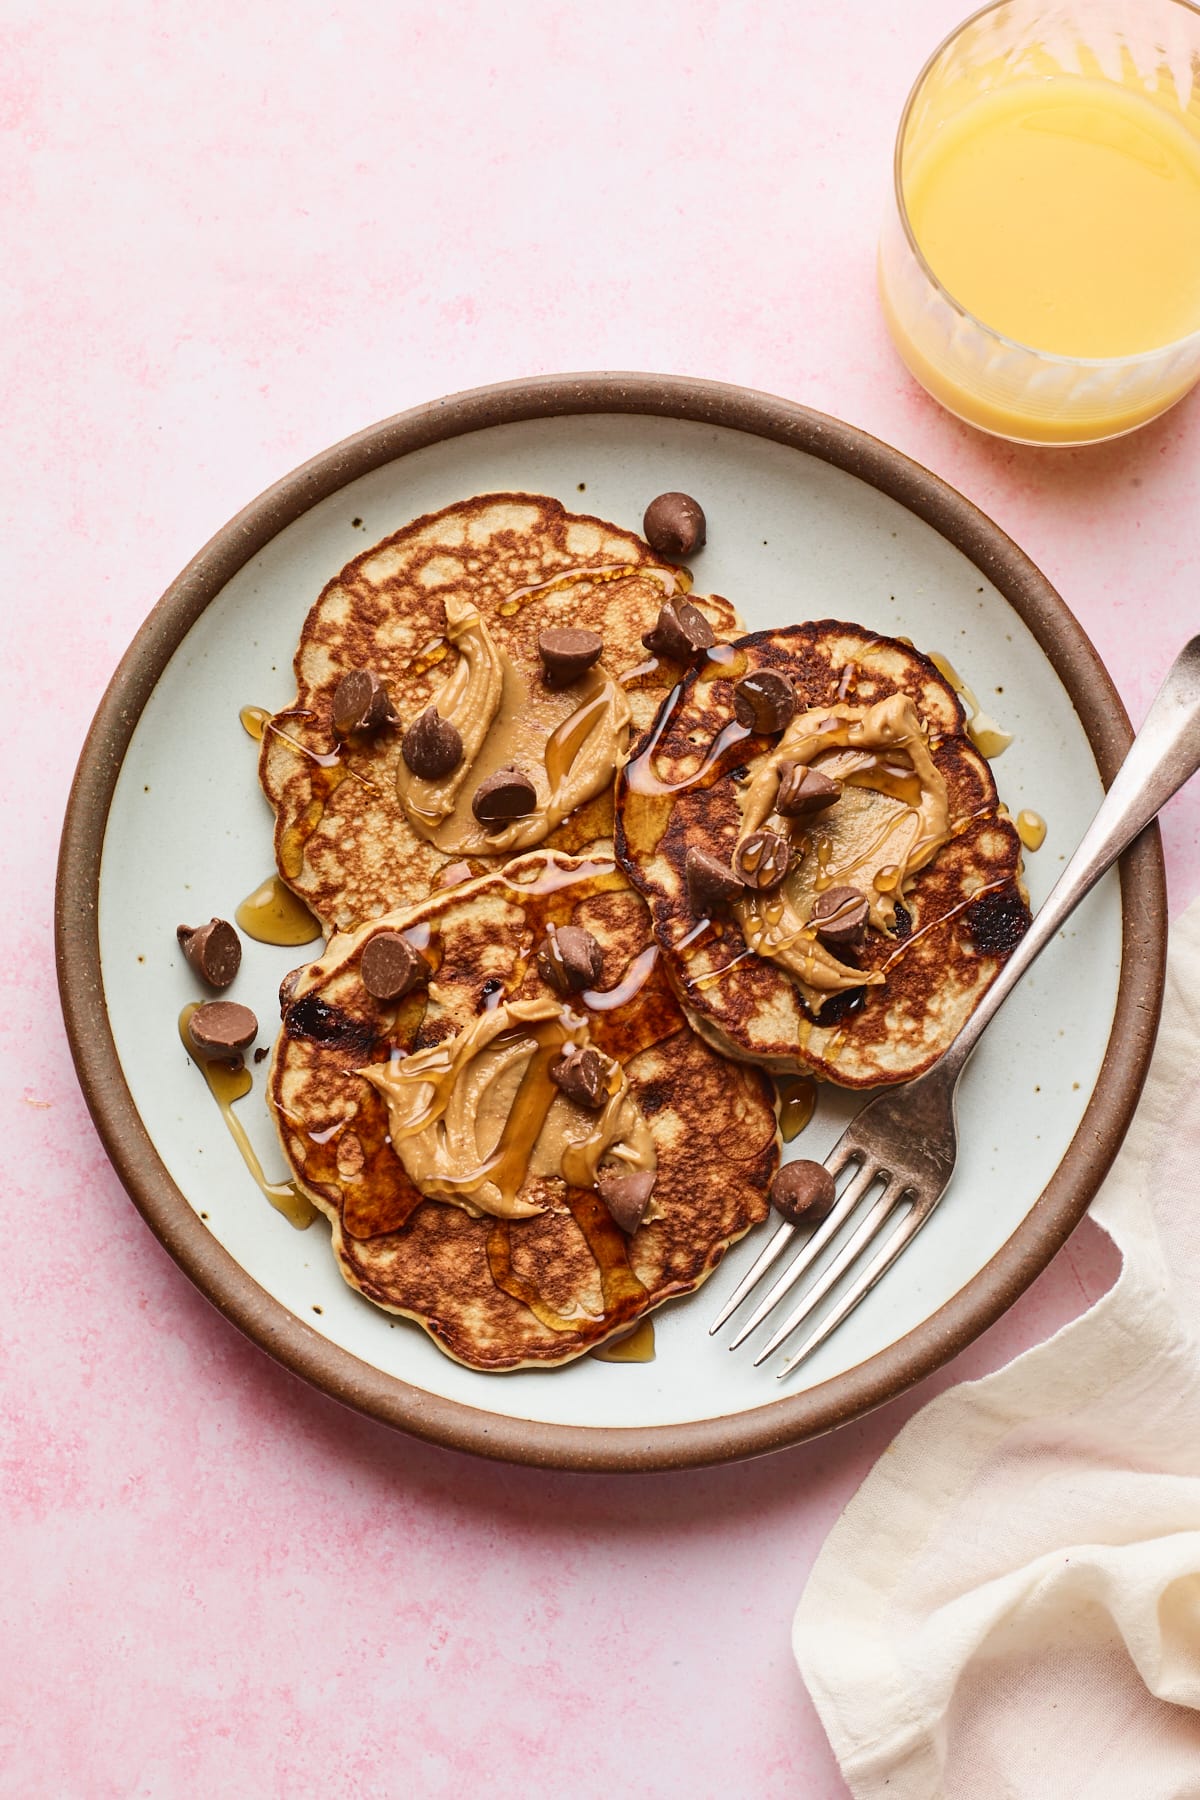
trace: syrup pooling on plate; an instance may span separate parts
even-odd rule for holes
[[[259,942],[279,947],[298,947],[312,942],[322,936],[322,927],[301,900],[276,876],[270,876],[238,905],[235,912],[236,921],[245,933]]]

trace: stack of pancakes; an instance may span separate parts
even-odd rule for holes
[[[802,1070],[854,1087],[907,1078],[941,1053],[1026,922],[1017,843],[952,691],[925,658],[895,642],[829,622],[746,638],[728,601],[691,594],[688,573],[656,557],[641,539],[540,496],[484,495],[417,521],[350,563],[310,610],[296,655],[297,699],[265,730],[259,776],[273,809],[279,874],[321,920],[328,949],[285,981],[269,1098],[297,1184],[329,1218],[342,1274],[372,1302],[417,1320],[448,1355],[484,1371],[559,1364],[630,1328],[651,1308],[702,1283],[735,1239],[764,1217],[780,1150],[773,1095],[762,1068]],[[748,943],[745,908],[713,906],[688,877],[689,850],[728,861],[749,786],[780,740],[738,726],[738,683],[759,669],[784,674],[804,709],[861,708],[900,694],[920,718],[949,808],[946,840],[902,881],[848,962],[863,982],[824,997]],[[432,707],[459,727],[461,756],[444,795],[412,768],[412,725]],[[600,658],[573,682],[546,663],[546,633],[596,633]],[[514,768],[532,796],[521,813],[481,821],[472,796]],[[335,698],[351,671],[381,699],[355,728],[335,727]],[[686,597],[712,646],[678,644],[661,622]],[[897,831],[899,800],[879,790],[880,828]],[[867,772],[844,811],[873,805]]]

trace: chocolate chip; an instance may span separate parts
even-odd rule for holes
[[[710,649],[717,640],[711,626],[701,611],[691,601],[671,599],[663,603],[654,627],[643,635],[642,643],[656,656],[678,661],[687,661],[700,651]]]
[[[556,927],[551,923],[546,936],[536,953],[537,968],[542,977],[555,991],[564,996],[594,987],[602,976],[603,956],[600,944],[590,932],[575,926]]]
[[[863,941],[869,915],[868,901],[862,893],[851,886],[832,887],[819,895],[813,905],[810,922],[816,926],[818,939],[826,945],[834,948],[855,946]]]
[[[409,770],[420,779],[435,780],[451,773],[462,761],[463,749],[461,736],[455,725],[441,717],[435,706],[428,706],[410,725],[404,733],[401,744],[402,755]]]
[[[786,875],[791,859],[791,849],[786,839],[773,832],[764,829],[752,833],[739,845],[734,855],[734,870],[749,887],[764,891],[778,887]]]
[[[596,1185],[598,1194],[619,1228],[631,1237],[642,1223],[656,1179],[655,1172],[642,1170],[625,1173],[615,1169],[602,1169],[598,1175]]]
[[[352,734],[373,735],[385,727],[398,723],[386,684],[372,670],[354,669],[340,679],[334,691],[332,703],[332,729],[339,739]]]
[[[785,1163],[777,1174],[770,1192],[771,1202],[784,1219],[794,1225],[816,1225],[826,1218],[833,1207],[836,1196],[835,1181],[823,1164],[807,1160],[798,1160]]]
[[[253,1059],[254,1062],[257,1066],[267,1059],[270,1053],[269,1047],[262,1046],[255,1049]]]
[[[538,653],[543,665],[543,676],[546,686],[555,689],[571,685],[598,661],[603,651],[603,639],[594,631],[571,628],[552,628],[540,632],[537,641]]]
[[[734,710],[738,722],[759,734],[768,735],[783,731],[791,721],[797,711],[797,700],[794,687],[786,677],[772,670],[754,671],[737,682],[733,691]]]
[[[698,502],[685,493],[672,491],[657,496],[646,509],[643,521],[643,533],[648,543],[658,554],[670,558],[686,557],[703,547],[706,540],[706,521],[704,513]]]
[[[293,997],[294,991],[304,971],[304,967],[300,966],[288,972],[281,981],[278,992],[279,1007],[281,1018],[285,1015]]]
[[[206,1060],[224,1061],[239,1069],[243,1060],[241,1053],[253,1042],[258,1032],[258,1022],[254,1013],[244,1005],[227,1001],[216,1001],[199,1005],[187,1021],[187,1036],[192,1046],[200,1057]]]
[[[698,848],[689,848],[685,861],[685,875],[693,911],[702,912],[728,904],[745,894],[745,885],[729,866]]]
[[[238,972],[242,955],[240,940],[234,927],[227,921],[215,917],[206,925],[194,928],[181,925],[177,928],[177,938],[192,969],[211,987],[221,989],[229,987]]]
[[[472,799],[472,812],[479,823],[486,825],[500,824],[515,819],[527,816],[536,809],[537,801],[536,790],[532,781],[523,771],[513,765],[497,771],[479,784]]]
[[[783,817],[791,819],[807,819],[824,812],[840,798],[841,788],[839,783],[819,771],[802,764],[788,763],[782,769],[774,810]]]
[[[596,1049],[567,1045],[550,1065],[549,1076],[569,1100],[588,1110],[597,1111],[603,1106],[608,1096],[609,1063]]]
[[[400,999],[414,987],[428,968],[418,951],[400,933],[385,931],[374,935],[364,947],[360,963],[360,973],[363,985],[374,999],[387,1003]]]

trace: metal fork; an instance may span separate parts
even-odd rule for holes
[[[956,1089],[965,1064],[1005,999],[1097,881],[1200,765],[1200,638],[1190,639],[1174,664],[1089,828],[1039,912],[966,1024],[931,1071],[898,1089],[890,1089],[868,1103],[844,1133],[824,1163],[836,1181],[854,1167],[834,1206],[733,1337],[730,1350],[742,1343],[796,1286],[850,1222],[867,1194],[881,1181],[885,1184],[863,1219],[755,1358],[756,1367],[777,1350],[852,1270],[862,1272],[779,1372],[781,1380],[817,1349],[849,1317],[927,1221],[947,1189],[957,1156]],[[800,1228],[782,1222],[709,1329],[718,1331],[783,1255]],[[908,1203],[898,1223],[889,1231],[892,1214]]]

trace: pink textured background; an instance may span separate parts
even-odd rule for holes
[[[939,472],[985,508],[1039,561],[1094,636],[1135,718],[1197,615],[1200,404],[1195,399],[1137,437],[1093,452],[1030,453],[973,436],[916,391],[889,349],[873,295],[873,255],[895,121],[911,77],[961,0],[658,4],[256,5],[7,0],[0,12],[0,344],[4,345],[0,634],[8,892],[3,980],[4,1255],[0,1450],[6,1535],[0,1563],[0,1792],[40,1797],[524,1793],[532,1779],[583,1797],[608,1793],[838,1797],[846,1791],[789,1658],[788,1621],[808,1568],[838,1510],[913,1407],[943,1384],[990,1368],[1071,1316],[1113,1277],[1106,1241],[1088,1225],[1012,1313],[936,1382],[835,1437],[747,1467],[651,1479],[551,1476],[478,1463],[385,1433],[290,1379],[225,1325],[177,1272],[134,1213],[97,1144],[75,1084],[54,999],[50,911],[57,829],[81,736],[113,665],[157,595],[214,528],[291,465],[369,421],[446,391],[532,371],[633,367],[709,375],[789,395],[865,426]],[[1200,886],[1200,792],[1176,801],[1166,823],[1173,908]]]

